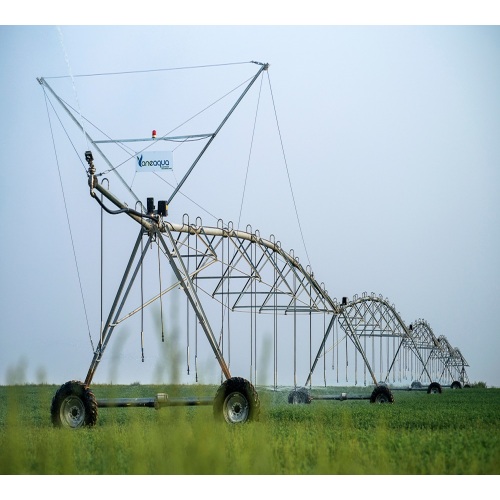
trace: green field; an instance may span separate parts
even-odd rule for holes
[[[282,475],[340,474],[473,475],[480,474],[495,475],[500,473],[500,389],[483,389],[443,390],[443,394],[429,395],[424,392],[396,391],[394,405],[371,404],[367,401],[314,401],[309,405],[290,405],[286,403],[287,392],[276,393],[259,389],[262,410],[260,421],[231,426],[214,422],[211,406],[191,407],[100,409],[96,427],[73,430],[53,428],[50,421],[50,404],[57,387],[48,385],[0,386],[0,475],[21,474],[100,474],[111,475],[130,474],[259,474]],[[214,395],[217,387],[158,387],[135,385],[131,386],[92,386],[96,397],[147,397],[166,391],[171,395]],[[326,392],[340,394],[338,387]]]

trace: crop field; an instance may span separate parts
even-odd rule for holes
[[[100,408],[96,426],[74,430],[53,428],[50,419],[50,404],[57,387],[49,385],[0,386],[0,474],[7,475],[138,475],[218,475],[223,474],[282,475],[380,474],[403,475],[496,475],[500,473],[500,389],[483,389],[443,390],[442,394],[394,391],[395,404],[371,404],[367,401],[314,401],[308,405],[291,405],[286,402],[287,393],[259,389],[262,410],[260,421],[233,426],[214,422],[211,406],[152,408]],[[154,396],[158,392],[168,392],[170,396],[215,394],[216,386],[100,386],[91,387],[97,398]],[[322,392],[339,395],[339,388],[330,388]]]

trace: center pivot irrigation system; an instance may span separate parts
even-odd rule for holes
[[[251,61],[259,67],[212,133],[157,137],[155,130],[150,138],[121,140],[92,138],[80,113],[69,106],[43,78],[38,78],[46,97],[60,106],[91,146],[84,154],[90,196],[99,204],[102,214],[129,216],[139,230],[108,313],[102,323],[98,343],[84,381],[68,381],[58,389],[52,400],[51,415],[53,425],[72,428],[95,425],[99,407],[154,407],[189,405],[212,405],[215,418],[232,424],[259,419],[260,401],[256,389],[263,365],[272,367],[273,391],[284,390],[278,383],[280,367],[293,365],[293,387],[286,389],[289,403],[309,403],[314,400],[366,399],[373,403],[394,402],[391,389],[422,390],[441,392],[442,385],[458,389],[469,383],[465,369],[468,365],[458,349],[452,348],[445,337],[436,338],[429,325],[421,319],[407,326],[388,300],[374,294],[343,298],[340,302],[330,297],[323,283],[318,282],[309,266],[304,267],[292,250],[287,253],[273,235],[266,239],[249,226],[241,230],[219,220],[216,226],[204,226],[199,216],[193,225],[186,214],[180,224],[168,220],[168,207],[206,151],[255,82],[268,70],[269,65]],[[222,382],[214,397],[172,398],[163,393],[149,398],[96,399],[90,388],[93,378],[113,335],[126,320],[142,312],[152,303],[160,303],[161,327],[163,337],[163,298],[179,289],[186,298],[187,368],[190,373],[190,330],[198,342],[198,331],[203,333],[220,367]],[[145,207],[101,148],[103,144],[122,145],[128,142],[157,143],[199,140],[206,141],[167,200],[156,201],[148,196]],[[354,380],[355,384],[374,385],[371,394],[337,395],[311,393],[313,374],[321,370],[324,387]],[[158,257],[159,288],[149,300],[143,299],[143,271],[148,254]],[[109,182],[96,168],[100,163],[116,175],[137,203],[133,209],[110,191]],[[141,289],[140,304],[127,313],[124,308],[139,282]],[[173,274],[173,282],[163,287],[161,262],[166,259]],[[250,377],[233,376],[231,368],[233,364],[246,365]],[[195,352],[195,371],[198,382],[198,356]],[[298,376],[305,376],[305,385],[298,385]],[[261,361],[264,350],[267,363]]]

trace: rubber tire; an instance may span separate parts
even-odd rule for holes
[[[94,426],[97,420],[98,410],[96,399],[92,391],[81,382],[77,381],[69,381],[62,385],[57,391],[52,399],[51,408],[51,418],[52,424],[56,427],[68,428],[73,429],[85,426]]]
[[[394,397],[392,393],[389,388],[385,385],[377,385],[374,389],[370,397],[370,403],[380,403],[378,404],[387,403],[394,403]]]
[[[437,393],[441,394],[442,392],[442,388],[440,384],[436,382],[432,382],[428,387],[427,392],[427,394],[435,394]]]
[[[453,381],[451,385],[451,389],[462,389],[462,386],[460,382],[458,381]]]
[[[288,404],[310,404],[312,400],[309,391],[305,388],[299,388],[291,391],[288,396]]]
[[[422,389],[422,385],[420,381],[413,381],[411,384],[411,389]]]
[[[253,385],[246,379],[239,377],[233,377],[224,381],[218,389],[215,396],[213,406],[213,414],[216,421],[225,422],[232,424],[240,424],[252,421],[258,421],[260,416],[260,401],[257,393]]]

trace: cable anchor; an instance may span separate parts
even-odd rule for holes
[[[269,67],[269,63],[263,63],[258,61],[252,60],[251,63],[256,64],[262,66],[264,71],[267,71]]]

